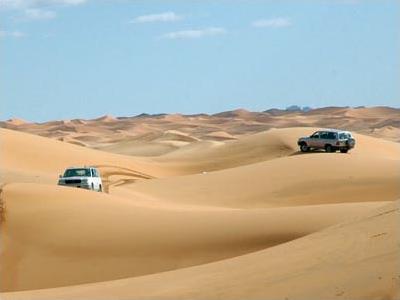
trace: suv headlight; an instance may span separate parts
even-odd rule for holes
[[[88,179],[86,178],[85,178],[81,180],[82,183],[87,184],[88,183]]]

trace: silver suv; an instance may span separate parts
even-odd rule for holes
[[[298,144],[302,152],[307,152],[311,149],[323,149],[327,152],[334,152],[338,150],[342,153],[346,153],[355,146],[355,140],[352,136],[350,132],[346,131],[339,130],[333,129],[323,130],[315,132],[311,136],[307,137],[303,137],[298,140]]]
[[[65,170],[64,174],[59,176],[58,185],[68,186],[82,188],[102,192],[103,189],[102,182],[99,171],[93,167],[70,167]]]

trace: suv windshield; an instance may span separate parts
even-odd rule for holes
[[[83,169],[67,169],[65,172],[63,177],[67,177],[82,176],[90,177],[90,169],[85,169],[81,168]]]
[[[314,133],[309,137],[314,138],[319,138],[320,132],[316,132]]]

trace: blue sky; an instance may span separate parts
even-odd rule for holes
[[[313,107],[330,106],[388,105],[398,107],[400,102],[400,1],[325,0],[303,1],[260,1],[253,0],[211,1],[59,0],[0,0],[0,120],[17,117],[33,121],[42,121],[56,119],[91,118],[106,114],[118,116],[129,116],[141,113],[211,113],[240,108],[259,111],[274,107],[282,108],[294,104]]]

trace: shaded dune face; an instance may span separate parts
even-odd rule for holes
[[[114,154],[7,129],[0,129],[0,180],[1,184],[0,197],[0,289],[2,299],[139,299],[286,299],[309,299],[311,295],[325,300],[342,296],[348,299],[395,299],[399,294],[399,220],[398,216],[400,148],[398,143],[356,134],[357,147],[347,154],[316,152],[302,154],[297,151],[296,138],[312,133],[317,128],[300,127],[276,129],[234,138],[213,129],[213,141],[192,141],[188,133],[176,128],[157,136],[157,142],[168,143],[172,136],[187,145],[174,144],[175,150],[151,157]],[[102,173],[106,194],[56,186],[57,175],[70,165],[96,165]],[[185,122],[183,116],[159,116],[160,122]],[[82,124],[101,122],[110,126],[119,120],[108,116],[96,121],[86,121]],[[238,111],[233,115],[239,118],[251,118],[250,112]],[[143,141],[147,148],[149,140]]]

